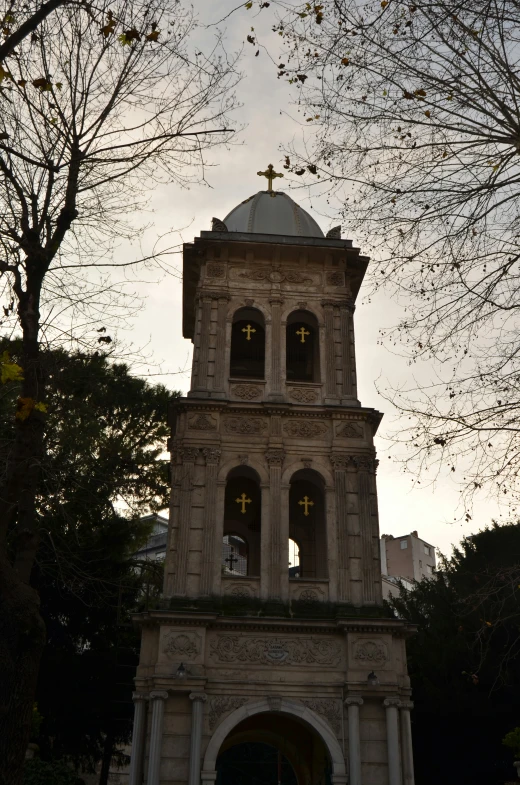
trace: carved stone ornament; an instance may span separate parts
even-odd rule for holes
[[[256,596],[256,592],[254,588],[249,584],[243,583],[241,582],[235,585],[231,581],[229,582],[226,581],[226,585],[224,590],[226,595],[235,598],[239,600],[243,600],[251,598],[252,596]]]
[[[332,286],[339,287],[344,286],[345,282],[344,275],[342,272],[329,272],[327,275],[327,285]]]
[[[221,450],[214,448],[204,448],[202,451],[206,461],[206,464],[217,464],[220,462],[221,454]]]
[[[271,712],[277,712],[281,710],[282,704],[282,696],[278,695],[268,695],[267,698],[268,705]]]
[[[231,390],[232,395],[238,398],[245,400],[251,400],[260,396],[262,391],[260,387],[253,385],[243,384],[239,384],[233,386]]]
[[[212,227],[211,231],[218,232],[228,232],[228,229],[225,223],[225,222],[220,219],[213,217],[212,220]]]
[[[249,461],[249,455],[247,454],[239,454],[238,457],[239,461],[241,465],[248,465]]]
[[[207,265],[207,276],[213,278],[225,278],[225,266],[221,264],[217,264],[213,263]]]
[[[318,399],[318,393],[316,390],[303,388],[292,388],[289,393],[289,397],[299,402],[304,403],[315,403]]]
[[[195,659],[199,654],[201,649],[201,637],[196,633],[170,633],[167,638],[164,648],[164,652],[168,655],[174,657],[181,657],[187,660]]]
[[[182,463],[195,463],[199,453],[199,448],[184,447],[179,449],[178,454],[180,459]]]
[[[339,701],[331,699],[307,699],[302,701],[303,704],[310,709],[324,718],[335,732],[335,734],[339,736],[341,729],[341,706]]]
[[[354,462],[358,470],[359,471],[363,471],[371,473],[375,472],[377,466],[377,462],[373,458],[369,456],[363,456],[359,455],[353,457]]]
[[[210,730],[213,730],[217,723],[220,717],[224,714],[231,712],[245,704],[249,699],[245,697],[234,697],[223,696],[211,698],[209,712],[209,724]]]
[[[286,281],[290,283],[309,284],[313,284],[313,279],[296,271],[283,271],[272,269],[257,269],[255,270],[247,271],[240,273],[240,277],[255,281],[263,281],[267,280],[273,283],[282,283]]]
[[[285,422],[283,428],[284,432],[287,436],[311,438],[320,436],[327,431],[327,427],[324,423],[304,420],[292,420]]]
[[[387,646],[381,641],[366,640],[368,641],[357,641],[354,645],[354,659],[370,665],[374,664],[379,666],[388,661],[388,653]]]
[[[320,597],[316,591],[312,589],[305,589],[299,594],[298,600],[302,602],[307,605],[312,605],[320,601]]]
[[[264,638],[228,635],[220,635],[211,645],[211,657],[218,662],[224,663],[235,662],[241,662],[264,665],[282,665],[286,666],[308,664],[335,666],[340,662],[341,650],[339,643],[327,639],[294,637],[290,638]]]
[[[332,465],[335,470],[346,470],[352,461],[352,457],[350,455],[342,454],[332,454],[329,456]]]
[[[348,422],[347,423],[338,425],[336,429],[336,434],[338,437],[355,438],[363,438],[363,429],[362,425],[354,423]]]
[[[267,462],[269,466],[282,466],[285,456],[284,450],[278,449],[271,449],[265,452],[265,457]]]
[[[267,427],[266,421],[260,418],[248,417],[227,417],[224,422],[224,428],[228,433],[249,434],[261,434]]]
[[[189,429],[194,430],[216,430],[217,426],[216,418],[210,415],[204,414],[198,414],[200,415],[195,415],[189,419],[188,424]]]

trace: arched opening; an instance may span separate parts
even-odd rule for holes
[[[230,369],[230,376],[234,378],[246,378],[263,379],[265,372],[265,327],[263,315],[259,310],[252,308],[242,308],[235,313],[233,319],[231,342]]]
[[[298,543],[299,549],[299,579],[328,579],[328,569],[326,527],[324,497],[324,481],[318,473],[310,469],[303,469],[293,475],[290,482],[289,501],[289,538]]]
[[[307,311],[299,310],[291,313],[287,319],[286,336],[286,378],[288,382],[319,382],[319,356],[318,345],[319,341],[318,324],[315,316]]]
[[[300,563],[299,546],[293,539],[289,538],[289,577],[294,578],[300,578]]]
[[[247,718],[234,727],[222,743],[216,763],[217,785],[301,785],[331,785],[331,763],[329,754],[323,740],[315,730],[295,716],[277,712],[263,712]]]
[[[261,495],[259,478],[255,471],[246,465],[235,468],[228,474],[225,493],[224,522],[222,549],[222,574],[229,576],[259,576],[260,572]]]

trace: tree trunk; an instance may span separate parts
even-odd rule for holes
[[[111,730],[109,730],[105,739],[101,769],[98,785],[108,785],[109,771],[114,749],[114,735]]]
[[[17,418],[15,440],[8,458],[5,478],[0,489],[0,785],[22,785],[25,754],[28,742],[40,660],[45,642],[45,626],[39,612],[39,596],[30,585],[31,573],[37,551],[39,538],[36,511],[36,499],[44,450],[44,414],[33,408],[27,418]],[[18,311],[23,333],[23,371],[22,398],[34,401],[42,401],[46,392],[38,345],[40,280],[31,281],[28,275],[26,290],[17,292],[19,299]]]

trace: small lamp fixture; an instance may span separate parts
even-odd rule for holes
[[[182,680],[186,678],[187,676],[187,671],[183,663],[181,662],[177,669],[175,676],[176,679]]]
[[[374,687],[379,685],[380,683],[378,678],[374,671],[372,671],[368,674],[367,681],[367,682],[370,687]]]

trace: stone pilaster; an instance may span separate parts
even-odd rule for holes
[[[325,402],[336,402],[338,397],[337,393],[336,370],[335,343],[334,309],[337,304],[331,301],[323,301],[322,306],[324,310],[325,336]]]
[[[379,566],[378,552],[375,555],[375,547],[379,548],[378,532],[374,532],[373,527],[372,505],[376,502],[372,495],[373,485],[373,476],[375,469],[375,462],[371,457],[356,456],[354,460],[358,470],[358,495],[359,523],[361,539],[361,544],[363,600],[363,604],[375,604],[380,601],[379,588],[381,584],[380,571],[376,573]]]
[[[337,556],[338,572],[338,600],[341,602],[351,602],[350,585],[348,563],[348,532],[347,509],[347,481],[346,472],[349,461],[348,455],[332,454],[330,459],[334,469],[334,474],[336,498],[337,533],[337,548],[338,552]]]
[[[218,299],[215,362],[214,389],[217,392],[224,393],[225,388],[226,370],[227,365],[226,360],[226,325],[228,305],[230,297],[227,295],[219,295]]]
[[[221,450],[214,448],[206,448],[202,451],[206,461],[203,530],[200,596],[207,596],[214,592],[213,581],[215,562],[217,555],[217,550],[215,546],[215,511],[217,492],[217,472],[221,454]]]
[[[349,403],[357,399],[356,366],[355,361],[354,326],[353,320],[354,308],[354,303],[350,301],[347,305],[343,304],[340,310],[340,327],[342,354],[342,401]]]
[[[414,769],[410,713],[414,705],[412,701],[401,701],[400,708],[401,741],[402,753],[403,785],[414,785]]]
[[[188,785],[200,785],[201,755],[202,730],[203,726],[203,710],[206,699],[206,694],[202,692],[195,692],[188,695],[192,703],[192,721],[190,743],[189,778]]]
[[[142,781],[143,773],[144,752],[146,731],[146,716],[148,696],[141,693],[133,693],[134,711],[134,718],[133,725],[131,755],[128,785],[141,785]]]
[[[285,454],[282,449],[269,449],[265,455],[269,468],[269,485],[270,489],[269,502],[270,554],[269,563],[270,567],[269,586],[269,599],[282,600],[282,581],[280,559],[280,554],[282,550],[281,513],[281,473]],[[288,581],[288,567],[285,571]]]
[[[387,740],[388,760],[388,781],[389,785],[402,785],[399,746],[399,730],[398,711],[400,704],[399,698],[389,697],[383,701],[386,712]]]
[[[198,448],[180,448],[178,453],[181,460],[181,466],[176,468],[180,478],[179,504],[175,570],[173,591],[173,595],[184,595],[186,591],[186,570],[189,548],[191,513],[194,467],[199,452]]]
[[[281,308],[283,304],[283,300],[278,297],[274,297],[269,300],[271,308],[271,338],[270,342],[271,356],[271,378],[270,391],[268,397],[273,400],[282,400],[282,379],[281,356],[281,332],[282,328],[281,321]]]
[[[210,340],[211,314],[213,296],[208,293],[201,293],[200,298],[200,331],[198,353],[198,370],[195,390],[203,391],[207,391],[208,381],[209,347]]]
[[[160,785],[160,767],[162,747],[162,742],[163,726],[165,702],[169,694],[165,691],[152,691],[150,694],[151,708],[152,714],[151,719],[150,742],[147,785]]]
[[[359,696],[351,696],[344,701],[347,707],[348,717],[348,736],[349,758],[349,785],[362,785],[361,774],[361,757],[360,726],[359,713],[360,707],[363,703],[363,699]]]

